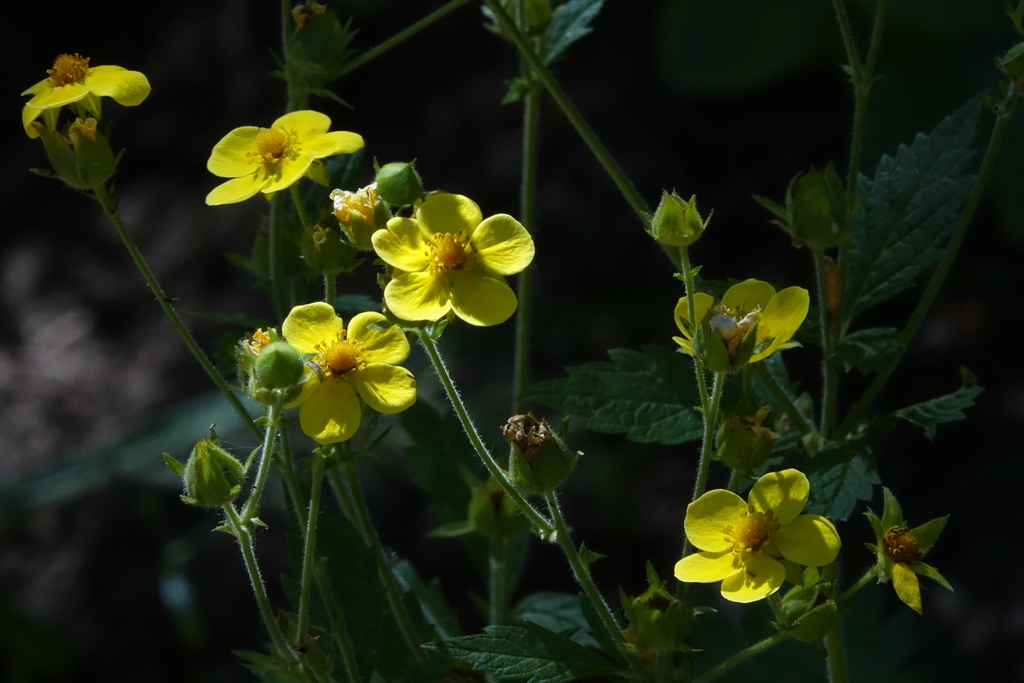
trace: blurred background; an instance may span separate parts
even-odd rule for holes
[[[154,89],[145,104],[131,110],[106,102],[115,147],[127,149],[115,179],[127,229],[205,349],[240,332],[208,314],[272,315],[248,273],[227,263],[224,252],[248,254],[264,207],[258,198],[234,206],[206,207],[202,198],[218,181],[204,170],[211,146],[235,126],[268,125],[285,110],[283,82],[271,76],[280,42],[279,4],[265,0],[180,0],[159,6],[102,0],[83,5],[57,0],[45,8],[22,2],[4,8],[5,153],[0,160],[6,216],[0,263],[0,680],[252,681],[231,650],[262,648],[265,637],[236,547],[228,536],[210,533],[217,516],[182,504],[160,452],[183,458],[212,423],[238,449],[254,447],[166,321],[96,203],[28,170],[47,165],[41,144],[23,135],[19,92],[41,80],[57,55],[68,51],[146,73]],[[707,2],[699,0],[608,1],[592,26],[554,73],[648,202],[655,204],[662,188],[697,195],[702,211],[715,210],[709,233],[690,251],[706,278],[763,278],[780,287],[814,282],[810,254],[793,248],[750,195],[781,199],[793,174],[834,160],[845,175],[853,105],[839,37],[829,3],[813,0]],[[925,583],[923,618],[901,605],[890,588],[867,589],[848,636],[853,680],[1006,680],[1023,676],[1024,588],[1016,502],[1023,476],[1024,368],[1017,351],[1024,328],[1015,300],[1024,289],[1024,122],[1013,121],[993,180],[946,286],[878,408],[895,409],[956,390],[965,365],[985,390],[965,421],[941,426],[934,441],[906,423],[873,445],[882,481],[897,494],[911,526],[951,513],[945,534],[928,558],[957,589],[952,594]],[[555,105],[544,98],[541,123],[532,378],[537,381],[564,376],[564,367],[606,359],[606,349],[672,344],[672,310],[682,291],[665,259]],[[351,109],[323,99],[312,104],[367,140],[363,182],[371,181],[370,161],[415,160],[427,186],[470,195],[487,214],[517,213],[522,106],[500,104],[519,63],[512,46],[484,29],[479,6],[471,3],[334,85]],[[999,0],[904,0],[891,6],[869,110],[863,172],[871,176],[878,159],[980,93],[994,94],[1000,76],[991,62],[1018,40]],[[695,446],[657,447],[584,431],[578,423],[574,445],[587,455],[564,489],[566,513],[577,539],[609,557],[594,566],[595,578],[608,596],[642,593],[647,559],[667,578],[677,557],[696,459]],[[396,438],[362,472],[381,539],[443,585],[471,631],[484,625],[467,593],[484,593],[459,542],[425,537],[434,526]],[[494,430],[509,417],[513,323],[484,330],[452,325],[442,345],[479,425]],[[335,0],[326,4],[353,20],[355,50],[367,50],[442,4],[415,0]],[[556,548],[534,543],[522,589],[574,591],[571,575]],[[271,509],[257,548],[277,604],[283,604],[275,577],[288,570],[283,515]],[[841,526],[848,581],[873,561],[861,544],[872,540],[867,522],[858,513]],[[825,671],[814,652],[791,641],[770,654],[796,662],[792,680],[817,680]],[[901,326],[920,290],[898,297],[863,318],[862,326]],[[786,354],[804,389],[818,393],[817,348]],[[408,364],[420,380],[423,401],[446,408],[418,349]],[[862,50],[866,46],[874,2],[850,0],[849,11]],[[381,296],[369,267],[363,277],[339,281],[339,292]],[[715,628],[743,631],[743,620],[708,593],[702,598],[722,609]],[[853,374],[840,402],[849,406],[863,381]],[[985,113],[976,146],[984,147],[992,121]]]

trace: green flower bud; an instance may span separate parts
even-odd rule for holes
[[[199,441],[194,448],[184,468],[185,495],[181,497],[187,503],[207,507],[218,507],[231,502],[237,497],[245,477],[244,465],[223,449],[215,432],[211,429],[210,436]]]
[[[353,35],[339,20],[335,12],[315,2],[308,3],[294,7],[292,11],[296,26],[296,32],[289,37],[288,46],[290,61],[297,67],[308,82],[316,86],[323,85],[336,77],[349,54],[348,48]]]
[[[308,358],[299,355],[297,351],[281,340],[276,331],[259,329],[249,336],[243,338],[236,347],[235,355],[238,363],[239,381],[251,398],[267,406],[279,400],[283,391],[285,401],[295,400],[301,392],[305,370],[304,365]],[[299,359],[299,377],[290,382],[294,372],[294,358],[289,359],[292,351]],[[262,361],[263,354],[270,349],[274,350]],[[288,347],[289,351],[280,347]]]
[[[492,538],[509,537],[530,530],[530,522],[518,509],[513,500],[507,497],[495,479],[490,478],[478,487],[471,497],[468,514],[470,525],[478,532]]]
[[[814,248],[821,249],[834,246],[839,242],[839,231],[834,218],[827,177],[812,167],[808,173],[793,179],[790,188],[792,199],[792,232],[796,238]]]
[[[630,624],[627,637],[642,657],[664,650],[686,649],[684,641],[693,619],[693,612],[666,590],[652,565],[648,563],[649,588],[646,592],[635,598],[623,597],[623,602]]]
[[[105,136],[97,130],[96,120],[90,117],[84,121],[79,118],[69,126],[67,140],[53,129],[40,125],[36,126],[56,175],[69,185],[77,189],[88,189],[103,184],[112,174],[117,163]]]
[[[574,469],[580,454],[569,450],[562,441],[551,432],[546,422],[538,420],[531,414],[513,416],[503,428],[503,434],[513,447],[510,457],[510,478],[517,488],[531,494],[541,494],[552,490],[560,484]]]
[[[277,341],[266,346],[256,358],[255,365],[257,378],[263,387],[273,389],[284,389],[299,383],[305,371],[305,364],[301,354],[287,342]]]
[[[702,235],[711,217],[710,213],[707,220],[703,220],[697,210],[695,195],[688,202],[684,202],[678,194],[664,191],[658,207],[653,217],[650,234],[658,241],[665,245],[681,247],[690,245]]]
[[[398,206],[409,206],[424,196],[424,191],[421,179],[414,167],[415,161],[407,163],[403,162],[393,162],[377,169],[376,178],[376,191],[382,199],[390,204]]]
[[[719,428],[716,439],[717,459],[732,468],[748,474],[763,464],[771,453],[773,442],[778,436],[772,429],[774,425],[774,415],[768,405],[764,406],[751,415],[744,401],[735,413],[728,415]]]

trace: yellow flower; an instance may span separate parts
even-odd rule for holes
[[[319,112],[304,110],[289,113],[277,119],[269,129],[249,126],[234,129],[216,144],[207,163],[208,170],[217,176],[231,179],[213,189],[206,197],[207,205],[218,205],[240,202],[262,192],[269,195],[289,187],[306,174],[315,160],[334,155],[354,152],[363,147],[363,139],[359,134],[343,131],[329,132],[330,118]]]
[[[510,216],[500,213],[484,220],[478,205],[463,195],[439,193],[427,197],[419,207],[414,218],[394,218],[388,221],[386,230],[379,230],[373,234],[373,247],[380,258],[396,269],[394,279],[387,285],[384,295],[387,306],[399,318],[414,321],[438,320],[452,312],[473,325],[487,326],[505,322],[518,307],[515,295],[502,277],[519,273],[530,264],[534,256],[534,243],[526,229]]]
[[[146,99],[151,89],[148,79],[140,72],[127,70],[117,66],[103,66],[89,67],[89,59],[77,55],[61,54],[55,61],[53,68],[47,70],[48,77],[24,91],[21,95],[34,95],[23,107],[22,123],[29,138],[38,138],[39,134],[32,123],[47,109],[56,109],[86,99],[85,106],[97,116],[100,108],[98,97],[108,96],[123,106],[136,106]]]
[[[707,316],[712,337],[720,337],[730,357],[735,357],[737,350],[747,333],[757,324],[756,338],[752,354],[747,362],[756,362],[765,359],[776,351],[797,346],[791,339],[805,319],[809,305],[809,294],[804,288],[790,287],[778,292],[768,283],[752,279],[731,286],[718,304],[711,295],[701,292],[694,294],[695,321],[689,321],[687,296],[680,298],[675,309],[675,322],[684,337],[672,337],[686,354],[693,355],[693,341],[696,324],[700,326]]]
[[[299,419],[302,431],[322,444],[346,441],[357,431],[361,417],[360,398],[371,408],[381,413],[392,414],[407,410],[416,400],[416,381],[409,371],[396,365],[409,357],[410,345],[401,329],[388,323],[383,315],[373,312],[359,313],[351,319],[347,329],[330,304],[318,302],[294,307],[282,325],[283,336],[298,352],[315,354],[313,361],[316,371],[309,374],[301,394],[291,405],[301,404]]]
[[[810,487],[806,476],[794,468],[763,475],[753,486],[746,502],[736,494],[722,489],[708,491],[688,506],[684,526],[687,537],[701,551],[684,557],[675,566],[675,577],[681,581],[708,583],[722,581],[722,596],[731,601],[745,603],[765,598],[780,589],[787,572],[777,557],[802,565],[824,566],[834,562],[841,545],[837,531],[830,521],[820,515],[800,514],[806,504]]]

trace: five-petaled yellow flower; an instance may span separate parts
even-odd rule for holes
[[[810,488],[807,477],[797,470],[789,469],[763,475],[753,486],[746,502],[736,494],[722,489],[708,491],[688,506],[684,525],[687,538],[701,551],[684,557],[675,566],[675,577],[681,581],[707,583],[721,581],[722,596],[731,601],[745,603],[765,598],[780,588],[786,576],[786,569],[776,556],[801,565],[824,566],[834,561],[842,543],[831,521],[819,515],[800,514],[806,503]]]
[[[809,305],[809,295],[806,289],[791,286],[777,293],[769,283],[752,279],[731,286],[718,304],[711,295],[701,292],[694,294],[695,323],[690,324],[687,297],[680,298],[675,309],[675,322],[684,337],[673,337],[685,353],[692,355],[693,328],[701,323],[710,312],[709,325],[712,334],[720,336],[732,357],[749,330],[756,324],[756,342],[749,363],[765,359],[776,351],[797,346],[791,339],[805,319]]]
[[[231,179],[213,189],[206,197],[207,205],[218,205],[240,202],[260,192],[268,195],[288,188],[306,174],[315,160],[339,154],[351,153],[363,147],[363,138],[355,133],[344,131],[328,132],[331,118],[319,112],[304,110],[289,113],[277,119],[270,128],[247,126],[234,129],[216,144],[207,163],[208,170],[217,176]]]
[[[322,444],[346,441],[357,431],[361,417],[360,397],[371,409],[391,415],[411,407],[416,400],[416,384],[411,372],[397,365],[408,357],[410,350],[409,342],[400,328],[389,323],[383,315],[373,312],[358,313],[350,321],[347,329],[328,303],[317,302],[294,307],[281,326],[284,338],[302,354],[312,353],[316,371],[309,374],[299,397],[291,405],[301,404],[299,419],[302,431]]]
[[[496,325],[507,320],[517,308],[516,297],[503,278],[518,273],[529,266],[534,256],[534,243],[526,229],[510,215],[498,214],[484,220],[478,205],[465,196],[443,193],[427,196],[412,218],[394,218],[388,221],[386,230],[379,230],[372,235],[373,247],[382,260],[395,268],[394,279],[387,285],[384,295],[387,306],[399,318],[412,321],[436,321],[452,312],[469,323],[480,326]]]
[[[151,89],[148,79],[140,72],[127,70],[117,66],[103,66],[89,67],[89,59],[76,54],[61,54],[55,61],[53,68],[47,70],[48,77],[24,91],[21,95],[34,95],[23,107],[22,123],[30,139],[40,137],[32,123],[46,110],[55,109],[89,98],[95,98],[86,108],[98,115],[100,107],[98,97],[108,96],[123,106],[136,106],[146,99]]]

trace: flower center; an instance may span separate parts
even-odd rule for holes
[[[770,543],[777,538],[780,525],[775,519],[772,511],[760,512],[755,510],[752,505],[746,510],[741,512],[738,524],[734,527],[730,525],[725,528],[726,540],[733,542],[733,552],[742,555],[760,552]]]
[[[923,554],[918,547],[917,540],[907,527],[894,526],[886,532],[883,541],[883,549],[885,553],[892,561],[909,565],[919,561]]]
[[[256,151],[247,154],[254,162],[269,166],[277,163],[287,156],[294,156],[297,133],[284,131],[277,129],[261,129],[256,139]]]
[[[717,332],[725,342],[730,356],[734,356],[738,346],[752,326],[760,320],[762,311],[758,308],[742,317],[730,311],[724,306],[720,306],[709,322],[712,332]]]
[[[89,68],[89,58],[84,58],[77,54],[72,55],[62,54],[56,58],[53,68],[47,70],[52,87],[60,87],[82,81],[86,78]]]
[[[327,344],[323,344],[316,346],[319,353],[317,361],[321,369],[335,378],[341,378],[364,364],[362,360],[363,351],[359,345],[346,339],[346,334],[343,330],[334,341]]]
[[[271,343],[269,335],[261,329],[257,329],[250,337],[242,340],[242,346],[247,352],[253,356],[258,356],[264,347]]]
[[[461,269],[468,265],[475,255],[475,249],[460,231],[455,233],[435,233],[434,238],[435,242],[431,247],[427,255],[431,268],[435,272],[444,272]]]
[[[371,225],[375,227],[374,207],[379,199],[374,185],[370,185],[355,192],[351,192],[338,189],[332,191],[330,197],[333,202],[335,215],[340,222],[350,227],[351,221],[351,213],[355,213]]]

